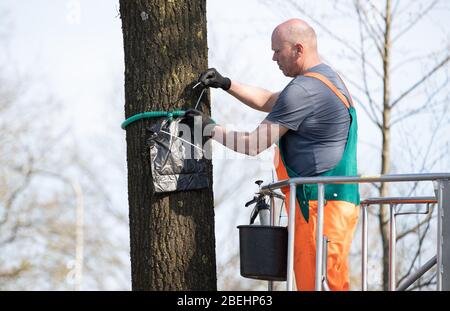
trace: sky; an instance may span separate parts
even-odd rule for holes
[[[123,71],[123,56],[121,30],[121,24],[117,14],[118,4],[109,0],[91,1],[2,1],[2,7],[7,7],[11,24],[11,49],[13,53],[12,57],[19,66],[21,74],[30,74],[40,80],[50,92],[63,101],[70,111],[70,116],[77,125],[76,129],[81,136],[88,132],[98,130],[99,117],[103,109],[102,105],[106,98],[117,88],[121,85],[120,78]]]
[[[111,122],[117,122],[117,130],[123,118],[123,81],[124,63],[121,27],[118,0],[1,0],[0,9],[7,13],[9,42],[9,57],[16,66],[20,75],[29,76],[35,81],[36,96],[45,96],[46,92],[60,100],[67,112],[61,117],[71,124],[76,136],[83,147],[89,150],[91,137],[99,138],[107,149]],[[208,0],[207,5],[209,64],[233,79],[278,91],[290,80],[282,76],[275,63],[271,61],[270,36],[273,28],[287,18],[300,16],[284,11],[281,2],[249,0]],[[216,212],[216,232],[219,240],[225,241],[218,250],[218,257],[237,245],[236,234],[233,239],[226,239],[229,228],[247,222],[251,210],[244,210],[230,219],[235,206],[241,206],[252,197],[257,188],[253,183],[257,178],[268,182],[272,180],[271,156],[267,153],[263,155],[263,161],[244,159],[215,145],[215,151],[227,154],[228,160],[214,160],[214,174],[221,174],[226,167],[228,179],[224,181],[215,177],[214,190],[216,195],[223,194],[224,198]],[[264,117],[264,113],[254,112],[219,90],[212,90],[212,115],[217,122],[241,130],[253,130]],[[416,29],[404,39],[408,42],[417,42],[412,50],[400,46],[398,55],[393,56],[397,62],[410,53],[422,54],[433,49],[442,49],[442,27],[450,17],[448,8],[435,12],[425,25]],[[378,157],[372,145],[379,146],[379,136],[364,114],[359,111],[360,125],[360,165],[365,174],[378,172]],[[329,22],[331,28],[351,41],[360,40],[350,21],[342,14],[337,13],[333,20],[329,19],[334,9],[333,1],[317,1],[305,7],[321,21]],[[326,40],[326,34],[318,31],[319,48],[325,59],[341,72],[352,78],[355,71],[354,61],[342,58],[343,49],[332,40]],[[115,185],[117,200],[123,206],[127,203],[124,175],[122,180]],[[409,67],[399,73],[408,77],[421,74],[425,70],[423,64]],[[228,192],[234,186],[229,182],[243,176],[243,185],[237,194]],[[450,162],[447,156],[437,168],[449,170]],[[397,89],[407,88],[407,79],[398,79]],[[114,134],[123,138],[113,141],[125,145],[123,133],[118,130]],[[112,160],[125,164],[125,153]],[[241,120],[233,123],[237,114]],[[440,31],[435,30],[439,23]]]

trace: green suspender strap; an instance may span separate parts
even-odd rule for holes
[[[346,145],[341,160],[334,168],[320,174],[317,176],[357,176],[357,116],[353,104],[350,105],[344,95],[324,76],[315,72],[310,72],[305,75],[319,80],[329,87],[347,108],[351,118],[350,126]],[[345,201],[359,206],[360,200],[358,184],[325,184],[325,200]],[[317,184],[305,184],[303,185],[298,185],[296,192],[302,215],[308,223],[309,217],[309,200],[317,200],[318,195]],[[279,148],[282,161],[290,178],[295,177],[299,177],[299,175],[287,166],[284,159],[282,146],[279,141]]]

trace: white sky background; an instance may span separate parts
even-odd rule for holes
[[[124,134],[118,130],[123,117],[123,77],[124,67],[121,26],[118,1],[108,0],[1,0],[0,11],[5,9],[10,26],[10,56],[22,75],[31,77],[45,91],[62,101],[68,112],[62,121],[70,122],[81,147],[89,153],[99,149],[91,143],[101,141],[101,148],[108,148],[108,139],[111,135],[111,124],[117,121],[116,137]],[[271,58],[270,37],[273,28],[278,24],[291,16],[275,4],[267,4],[254,0],[208,0],[207,5],[209,58],[209,65],[236,80],[274,90],[281,90],[290,79],[283,76]],[[271,180],[270,157],[264,161],[246,160],[233,160],[225,173],[221,169],[226,160],[214,160],[214,174],[226,173],[227,177],[219,185],[215,176],[214,191],[216,196],[224,191],[228,198],[216,211],[216,223],[218,263],[226,259],[226,253],[238,247],[236,229],[233,238],[227,238],[231,228],[247,223],[250,210],[243,208],[243,204],[251,198],[256,189],[253,183],[255,179]],[[212,90],[213,117],[220,124],[234,123],[231,127],[241,130],[253,130],[264,117],[264,113],[254,112],[220,90]],[[449,9],[434,14],[424,25],[411,33],[406,40],[417,40],[413,51],[420,54],[436,48],[442,49],[441,42],[442,34],[431,30],[439,22],[443,25],[450,20]],[[351,62],[341,59],[342,48],[330,41],[321,40],[325,36],[318,31],[319,50],[331,64],[341,72],[352,76]],[[360,170],[366,173],[377,173],[379,165],[378,155],[369,145],[362,143],[360,149]],[[121,176],[115,176],[113,186],[117,207],[127,213],[126,169]],[[370,142],[379,146],[379,136],[359,110],[360,142]],[[337,16],[329,22],[332,29],[350,39],[359,40],[358,35],[344,17]],[[311,11],[319,16],[330,12],[333,1],[319,1],[311,5]],[[231,183],[244,173],[245,177],[239,193],[227,193],[227,189],[231,189]],[[408,69],[407,76],[419,75],[423,73],[421,65]],[[437,168],[449,171],[450,161],[447,156]],[[110,160],[125,165],[125,152]],[[125,140],[116,138],[113,142],[125,144]],[[233,206],[242,206],[237,215]],[[394,55],[394,60],[398,60],[403,55]],[[225,151],[216,146],[217,153]],[[259,171],[257,176],[247,172]],[[226,152],[234,159],[241,158]]]

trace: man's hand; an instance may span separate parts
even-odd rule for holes
[[[227,90],[230,88],[231,84],[231,80],[227,77],[223,77],[215,68],[211,68],[201,74],[198,80],[204,87],[222,88],[223,90]]]
[[[210,117],[203,113],[195,109],[190,108],[186,111],[184,115],[185,120],[183,121],[182,122],[188,125],[193,128],[195,123],[201,121],[202,131],[206,136],[211,136],[212,134],[212,130],[216,124],[213,119],[210,118]],[[207,133],[205,133],[205,128],[208,127]]]

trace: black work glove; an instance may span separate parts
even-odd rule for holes
[[[212,130],[216,124],[214,120],[205,114],[195,109],[190,108],[186,111],[185,111],[183,123],[184,123],[193,128],[195,122],[200,122],[196,120],[201,120],[202,131],[205,135],[210,137],[212,133]],[[208,129],[206,133],[205,132],[205,128],[208,127]]]
[[[230,88],[231,84],[231,80],[227,77],[223,77],[215,68],[211,68],[201,74],[198,80],[204,87],[222,88],[223,90],[227,90]]]

